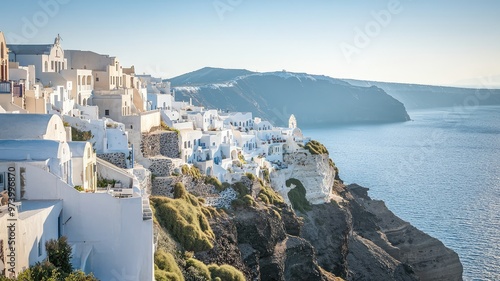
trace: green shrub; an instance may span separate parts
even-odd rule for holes
[[[202,262],[193,258],[191,258],[186,261],[186,266],[187,268],[191,267],[195,269],[196,275],[201,276],[207,280],[210,280],[211,278],[210,272],[207,265],[206,265]]]
[[[256,179],[255,178],[254,174],[250,173],[247,172],[247,173],[244,174],[252,181]]]
[[[75,189],[80,192],[84,191],[83,187],[79,185],[77,185],[73,187],[75,188]]]
[[[288,195],[289,199],[292,204],[293,209],[300,211],[300,212],[304,213],[311,210],[311,206],[309,202],[307,200],[305,194],[306,196],[306,191],[304,187],[300,181],[296,179],[292,178],[291,178],[286,181],[286,186],[290,188],[292,184],[296,186],[288,192]]]
[[[219,180],[219,179],[213,176],[208,176],[206,177],[205,178],[205,184],[210,184],[214,186],[218,191],[221,191],[225,189],[223,189],[223,185]]]
[[[306,150],[307,148],[311,154],[315,155],[326,154],[328,155],[329,153],[325,146],[317,141],[313,140],[312,140],[305,145]]]
[[[184,279],[182,275],[180,276],[175,274],[171,272],[167,272],[163,270],[155,270],[154,274],[155,278],[156,281],[183,281]]]
[[[284,199],[275,191],[271,188],[266,186],[262,186],[258,196],[259,200],[260,198],[264,203],[268,204],[272,204],[278,206],[285,204]]]
[[[82,131],[74,127],[70,127],[73,129],[71,129],[72,141],[88,141],[93,138],[91,131]]]
[[[186,195],[180,198],[174,199],[163,197],[162,198],[156,197],[150,199],[155,210],[155,216],[162,227],[165,227],[176,240],[187,250],[196,252],[210,249],[214,246],[211,241],[215,238],[205,215],[204,207],[200,206],[196,197],[186,192]]]
[[[186,164],[185,164],[181,166],[181,171],[183,175],[187,175],[192,177],[195,179],[201,179],[203,176],[199,170],[199,169],[193,166],[191,166],[191,167]]]
[[[65,278],[64,281],[99,281],[98,279],[94,277],[92,273],[91,273],[88,275],[81,271],[75,271]]]
[[[157,281],[160,280],[185,281],[181,271],[176,262],[174,257],[169,253],[160,250],[155,253],[154,257],[154,261],[158,268],[158,270],[155,270],[155,278]]]
[[[240,199],[242,198],[246,195],[249,194],[249,190],[247,186],[241,182],[237,182],[232,185],[232,188],[237,192],[239,200]]]
[[[222,185],[222,190],[224,190],[230,187],[232,185],[227,182],[223,182]]]
[[[63,273],[70,274],[73,270],[71,262],[72,254],[72,249],[68,242],[66,237],[62,236],[57,240],[51,239],[45,243],[45,247],[47,252],[48,260],[51,263]]]
[[[238,158],[241,164],[247,164],[247,163],[242,153],[241,152],[238,154]]]
[[[245,281],[245,277],[242,272],[235,268],[231,266],[226,264],[220,266],[214,265],[216,264],[212,264],[208,266],[208,268],[211,274],[211,276],[213,280],[218,280],[215,278],[220,278],[220,280],[227,281]]]
[[[80,271],[72,272],[72,266],[70,261],[71,257],[71,247],[68,245],[65,235],[57,240],[50,240],[45,243],[48,258],[42,262],[38,262],[34,265],[20,273],[17,279],[0,278],[0,280],[4,280],[43,281],[99,281],[91,274],[87,275]]]
[[[174,191],[173,195],[175,199],[182,198],[186,197],[187,196],[187,192],[183,183],[181,182],[179,182],[174,185]]]
[[[100,177],[98,177],[97,182],[97,186],[100,187],[107,187],[110,183],[113,187],[116,182],[116,180],[112,179],[114,180],[107,179]]]
[[[24,271],[19,275],[17,280],[24,280],[28,281],[45,280],[56,281],[62,279],[61,274],[57,268],[49,261],[46,260],[42,262],[37,262],[36,264]]]
[[[270,174],[268,169],[264,169],[263,172],[263,174],[264,180],[268,182],[269,184],[270,180]]]

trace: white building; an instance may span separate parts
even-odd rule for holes
[[[0,155],[2,161],[18,161],[35,162],[37,166],[41,166],[46,169],[46,170],[66,183],[72,186],[72,166],[70,149],[68,144],[64,142],[49,140],[0,140]]]
[[[95,179],[95,155],[88,143],[66,143],[62,121],[58,115],[0,114],[0,140],[0,162],[0,189],[11,207],[0,206],[0,227],[8,231],[0,231],[0,245],[12,264],[4,263],[0,265],[15,274],[47,257],[43,248],[45,241],[65,235],[73,249],[73,266],[88,273],[92,271],[99,280],[153,280],[153,225],[149,203],[137,179],[130,173],[101,160],[98,170],[109,179],[114,179],[113,175],[123,183],[118,190],[92,192]],[[76,181],[81,180],[86,192],[80,192],[74,188],[72,181],[73,175]],[[21,246],[13,250],[7,247],[9,241]],[[0,205],[6,205],[3,198]],[[4,138],[16,138],[10,140]]]
[[[117,58],[106,55],[102,55],[91,51],[67,50],[65,54],[68,61],[69,69],[87,69],[92,70],[93,80],[92,84],[94,89],[92,101],[92,104],[99,106],[100,117],[108,117],[121,122],[120,117],[134,114],[139,112],[143,112],[146,106],[146,100],[147,90],[143,87],[139,78],[134,76],[135,71],[133,66],[129,68],[123,68]],[[89,85],[88,80],[85,85]]]
[[[53,44],[40,44],[36,45],[18,44],[8,44],[9,51],[9,62],[18,62],[22,66],[35,65],[36,73],[37,78],[41,73],[54,72],[58,72],[67,68],[67,61],[65,58],[65,54],[60,44],[60,39],[59,34],[55,39]]]
[[[0,114],[0,139],[27,140],[54,140],[62,142],[66,141],[66,134],[62,120],[59,116],[46,114]]]
[[[69,148],[71,153],[72,167],[72,177],[74,185],[82,187],[84,191],[95,192],[97,188],[96,165],[96,155],[93,149],[91,144],[88,142],[69,142]]]
[[[247,131],[253,128],[253,122],[252,113],[250,112],[235,112],[233,113],[229,113],[225,116],[221,116],[224,120],[224,124],[233,126],[236,129],[243,131]]]
[[[21,161],[19,162],[0,162],[0,174],[8,175],[12,174],[15,181],[13,194],[20,194],[13,199],[19,207],[20,212],[18,220],[11,220],[9,216],[0,214],[0,226],[7,230],[5,226],[15,222],[17,233],[13,235],[15,243],[24,246],[16,248],[15,257],[16,263],[15,272],[17,273],[41,260],[47,256],[44,250],[39,251],[46,241],[63,235],[68,237],[68,241],[73,248],[73,266],[88,273],[93,272],[95,276],[101,280],[153,280],[153,233],[152,220],[143,218],[143,199],[138,194],[128,198],[117,198],[107,193],[83,193],[78,191],[41,167],[30,162]],[[11,234],[1,231],[0,237],[5,247]],[[24,206],[34,209],[23,214]],[[38,202],[46,202],[41,206],[36,206]],[[5,252],[9,254],[8,248],[3,248]]]
[[[15,202],[15,197],[12,198],[12,204],[19,206],[10,209],[6,203],[10,201],[8,196],[7,201],[0,203],[0,237],[0,244],[5,255],[6,259],[0,259],[0,269],[5,269],[5,276],[13,277],[37,262],[42,262],[47,256],[45,249],[45,242],[51,239],[56,239],[61,236],[62,204],[62,200],[36,200],[19,202]],[[13,249],[7,247],[9,242],[14,242],[17,246]],[[3,162],[0,166],[0,178],[4,173]],[[10,166],[6,168],[11,169],[16,166]],[[15,176],[15,180],[19,179]]]
[[[94,89],[94,81],[93,77],[92,70],[86,69],[67,69],[60,72],[63,77],[68,81],[72,83],[73,86],[70,91],[71,98],[75,100],[76,104],[84,106],[88,105],[89,100],[92,96],[92,92]]]

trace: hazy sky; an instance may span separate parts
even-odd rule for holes
[[[89,50],[118,57],[124,66],[135,65],[137,73],[150,73],[167,78],[208,66],[228,68],[243,68],[254,71],[270,71],[283,70],[327,75],[333,77],[443,85],[500,85],[500,1],[494,0],[473,1],[375,0],[364,1],[344,0],[313,1],[279,0],[154,0],[150,1],[66,0],[2,0],[2,10],[9,11],[0,17],[0,29],[11,43],[50,43],[58,33],[62,36],[63,49]],[[486,77],[480,80],[471,79]]]

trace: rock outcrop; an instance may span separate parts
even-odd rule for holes
[[[393,214],[385,205],[383,201],[377,200],[372,200],[367,193],[368,189],[357,185],[351,185],[346,188],[352,194],[354,202],[351,204],[352,208],[360,208],[371,216],[356,216],[356,219],[361,222],[372,216],[374,222],[368,226],[355,225],[363,235],[388,253],[396,260],[402,261],[411,266],[416,275],[422,280],[462,280],[462,274],[463,268],[458,256],[455,252],[445,247],[443,243],[419,230]]]
[[[194,253],[195,257],[206,264],[230,264],[242,272],[248,280],[428,280],[462,280],[462,267],[458,255],[440,242],[395,216],[382,201],[372,200],[368,195],[368,189],[354,184],[346,186],[339,180],[334,164],[326,154],[312,154],[303,148],[284,157],[287,168],[273,173],[270,179],[275,192],[260,179],[252,177],[248,178],[225,190],[232,190],[238,204],[213,212],[208,221],[215,238],[211,249]],[[188,176],[170,177],[171,184],[184,181],[187,191],[201,197],[208,198],[219,191],[200,179],[196,180]],[[290,196],[290,192],[300,185],[301,189],[299,195]],[[290,206],[301,206],[294,210]]]
[[[273,187],[285,200],[290,205],[291,202],[288,197],[288,193],[294,186],[294,184],[286,184],[287,180],[292,179],[296,179],[300,181],[306,190],[306,199],[312,204],[320,204],[325,202],[329,202],[332,192],[332,188],[335,177],[335,172],[330,165],[326,154],[312,155],[304,150],[296,152],[284,154],[284,161],[287,168],[276,171],[271,174],[271,182]]]

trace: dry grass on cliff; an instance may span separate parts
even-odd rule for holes
[[[327,149],[324,145],[317,141],[313,140],[310,140],[305,146],[306,150],[307,148],[311,154],[315,155],[319,155],[324,154],[328,155],[329,153]]]
[[[183,275],[172,254],[160,250],[155,253],[154,257],[155,267],[155,271],[154,273],[156,281],[184,281]]]
[[[155,211],[155,216],[159,224],[167,230],[174,238],[178,242],[188,251],[201,251],[211,249],[213,246],[212,242],[215,237],[211,229],[206,216],[212,214],[212,210],[207,209],[201,205],[196,197],[186,191],[183,183],[177,183],[174,189],[175,199],[164,197],[152,197],[151,201]]]

